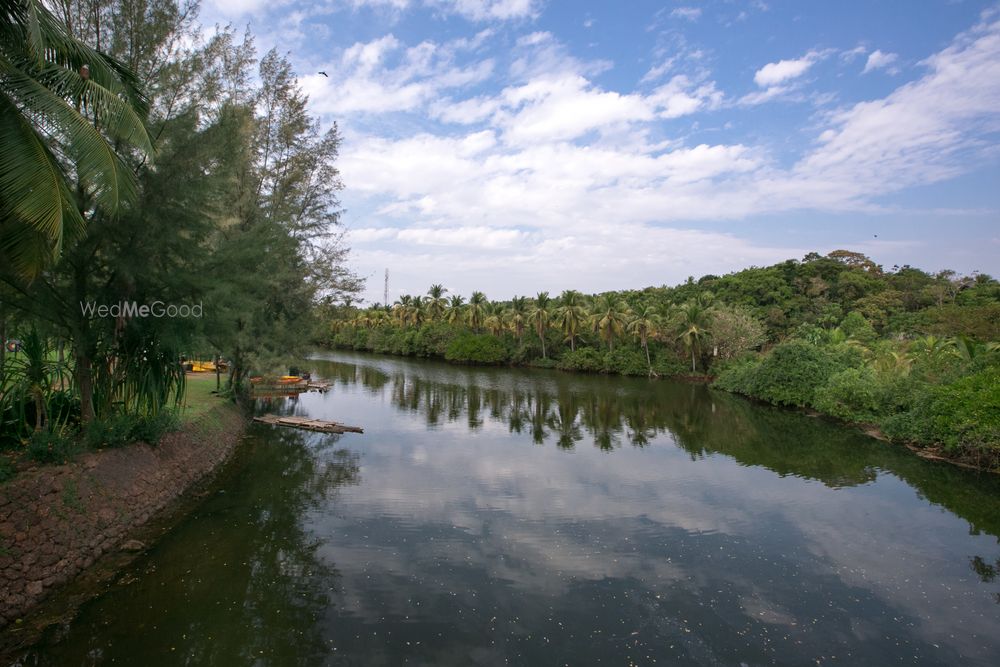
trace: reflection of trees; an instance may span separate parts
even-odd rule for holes
[[[45,652],[41,664],[79,664],[79,655],[100,656],[99,662],[135,663],[135,656],[143,656],[143,664],[252,665],[321,664],[329,652],[320,621],[333,602],[330,594],[338,589],[339,572],[320,555],[322,539],[305,528],[309,510],[327,505],[338,488],[359,483],[359,455],[337,447],[337,436],[324,436],[271,427],[264,438],[251,438],[233,483],[227,484],[227,494],[212,497],[198,511],[199,516],[176,529],[157,547],[154,571],[142,560],[128,577],[137,579],[132,585],[115,589],[85,609],[74,625],[74,635]],[[109,617],[134,619],[130,634],[108,639],[106,623]]]
[[[983,583],[992,583],[1000,573],[1000,558],[996,559],[995,563],[991,564],[985,559],[980,556],[975,556],[970,559],[970,566]],[[997,604],[1000,604],[1000,593],[994,593],[994,599]]]
[[[929,464],[902,448],[876,443],[853,430],[822,419],[808,418],[796,411],[758,405],[702,385],[556,373],[522,373],[517,371],[469,369],[402,363],[393,370],[391,400],[398,409],[423,413],[429,423],[466,421],[470,429],[480,428],[485,419],[506,424],[511,433],[529,435],[534,443],[553,442],[562,449],[571,449],[587,435],[598,448],[610,451],[623,445],[645,446],[664,433],[694,458],[715,454],[727,455],[744,465],[765,467],[781,475],[791,475],[817,480],[834,487],[859,485],[873,481],[882,470],[904,479],[929,501],[941,505],[969,521],[971,530],[1000,535],[1000,479],[974,476],[955,467]],[[368,366],[323,361],[315,363],[320,374],[363,385],[372,392],[382,391],[389,376]]]

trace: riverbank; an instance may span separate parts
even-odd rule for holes
[[[166,434],[155,448],[142,442],[124,447],[87,452],[72,462],[57,466],[39,466],[20,472],[16,477],[0,485],[0,629],[12,623],[105,556],[123,550],[141,550],[146,546],[133,539],[141,528],[173,507],[188,491],[218,470],[230,458],[245,428],[246,419],[236,405],[210,394],[206,377],[189,380],[190,391],[179,430]]]
[[[914,454],[926,460],[945,463],[972,470],[1000,474],[995,454],[988,456],[978,449],[946,447],[942,442],[924,442],[889,432],[875,422],[849,418],[851,413],[836,414],[820,409],[808,402],[776,401],[740,386],[732,386],[724,382],[718,383],[715,375],[694,375],[674,360],[667,361],[653,357],[655,375],[651,378],[709,385],[718,390],[737,395],[755,402],[803,411],[811,415],[831,420],[848,427],[857,429],[869,436],[906,448]],[[359,350],[365,352],[412,358],[429,358],[456,365],[473,365],[549,369],[576,374],[596,374],[617,376],[649,377],[644,355],[637,349],[617,348],[615,358],[609,353],[598,354],[591,348],[582,348],[572,353],[565,353],[562,360],[535,359],[518,362],[510,359],[500,361],[458,360],[435,354],[424,355],[404,352]],[[350,346],[334,344],[326,349],[360,351]],[[796,374],[789,374],[789,380],[800,381]],[[811,385],[812,381],[808,376],[800,380]]]

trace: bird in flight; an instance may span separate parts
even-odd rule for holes
[[[323,75],[323,76],[328,78],[328,74],[324,71],[320,71],[317,73]]]

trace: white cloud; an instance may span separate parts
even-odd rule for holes
[[[419,4],[432,8],[444,14],[458,15],[472,21],[508,20],[534,18],[539,14],[539,0],[424,0],[420,3],[409,0],[351,0],[350,4],[356,9],[362,7],[390,8],[398,11],[407,9],[414,5]],[[238,0],[244,2],[259,1],[261,0]]]
[[[455,64],[456,44],[441,45],[428,41],[406,49],[394,35],[390,34],[368,42],[355,44],[344,50],[338,62],[325,64],[318,68],[327,72],[328,77],[316,74],[303,77],[299,81],[310,98],[313,111],[321,113],[344,114],[363,112],[380,113],[418,110],[446,90],[456,89],[485,80],[492,73],[494,61],[487,59],[460,66]],[[461,43],[460,48],[469,48],[469,43]],[[390,63],[393,58],[399,62]]]
[[[898,55],[894,53],[885,53],[880,50],[874,50],[868,57],[863,72],[865,74],[877,69],[888,68],[889,73],[893,73],[898,72],[898,69],[891,67],[898,59]]]
[[[801,58],[789,60],[781,60],[777,62],[766,64],[755,73],[754,80],[760,87],[770,87],[799,77],[806,73],[811,67],[823,57],[823,53],[816,51],[811,51]]]
[[[841,198],[872,196],[919,184],[932,183],[969,171],[985,158],[996,156],[996,146],[982,138],[1000,130],[1000,20],[983,23],[957,37],[952,44],[922,63],[930,70],[923,77],[900,87],[886,98],[858,104],[835,115],[831,127],[821,135],[822,144],[795,167],[795,177],[823,184],[832,192],[841,192]]]
[[[670,12],[670,16],[674,18],[678,18],[690,21],[697,21],[700,17],[703,9],[694,7],[679,7],[674,9]]]
[[[524,19],[537,17],[539,10],[539,0],[427,0],[427,4],[440,8],[450,13],[454,13],[475,21]]]

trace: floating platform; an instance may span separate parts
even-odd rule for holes
[[[254,417],[254,421],[269,424],[327,433],[363,433],[363,428],[347,425],[332,421],[296,416],[284,416],[269,414]]]

